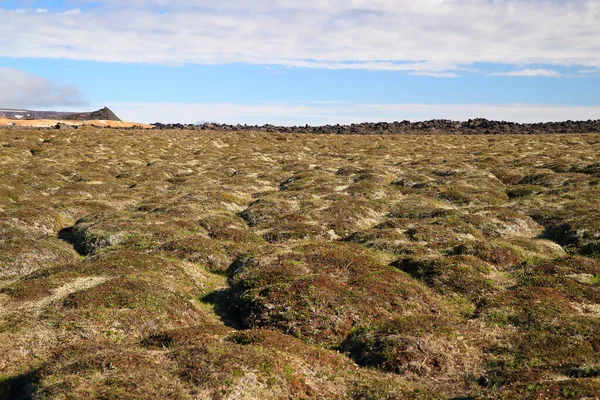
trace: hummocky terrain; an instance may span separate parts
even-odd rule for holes
[[[399,135],[359,136],[177,130],[112,130],[83,127],[73,130],[0,129],[0,337],[0,399],[104,398],[109,399],[286,399],[290,398],[341,399],[596,399],[600,390],[600,135]]]

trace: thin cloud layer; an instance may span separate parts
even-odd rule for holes
[[[523,70],[514,71],[499,73],[495,73],[491,75],[495,76],[521,77],[559,77],[564,76],[557,71],[546,69],[525,69]]]
[[[82,98],[77,85],[68,85],[64,86],[58,85],[46,78],[30,74],[26,72],[11,68],[0,68],[0,106],[12,108],[45,107],[79,106],[85,103]]]
[[[289,0],[226,1],[106,0],[91,9],[82,8],[88,1],[69,1],[82,9],[66,10],[0,10],[0,57],[46,57],[118,62],[135,62],[171,64],[249,63],[321,68],[342,68],[396,70],[425,73],[445,72],[447,77],[475,63],[496,63],[526,66],[524,71],[536,71],[531,65],[577,66],[584,70],[600,66],[600,2],[593,0],[554,1],[549,0],[309,0],[300,2]]]

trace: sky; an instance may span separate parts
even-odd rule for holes
[[[221,123],[303,125],[411,120],[483,118],[524,122],[600,119],[600,0],[189,0],[0,0],[0,108],[83,111],[107,106],[123,119],[138,122],[217,122]]]

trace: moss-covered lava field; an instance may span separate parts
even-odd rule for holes
[[[311,135],[170,130],[154,131],[84,128],[72,130],[0,129],[0,399],[292,399],[514,399],[599,398],[600,388],[600,135],[391,135],[385,136]]]

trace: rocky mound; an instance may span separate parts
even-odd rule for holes
[[[87,120],[98,120],[117,121],[121,121],[109,108],[105,107],[101,109],[93,112],[89,112],[73,114],[67,116],[63,119],[70,120],[84,121]]]
[[[357,134],[361,135],[378,134],[418,134],[423,133],[436,134],[536,134],[577,133],[589,133],[600,132],[600,120],[554,122],[542,123],[518,123],[503,121],[492,121],[479,118],[462,122],[447,120],[434,120],[419,122],[402,121],[390,123],[386,122],[353,124],[349,125],[301,126],[293,126],[289,127],[269,125],[234,125],[207,123],[201,125],[187,124],[165,124],[159,123],[151,124],[157,129],[177,129],[227,131],[256,131],[274,133],[319,134]]]

